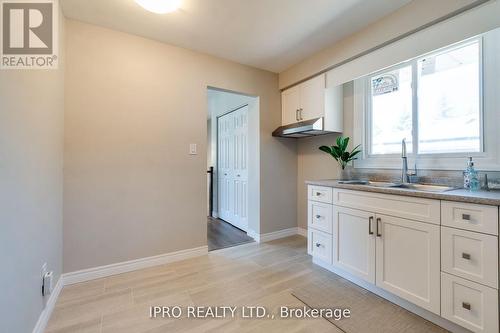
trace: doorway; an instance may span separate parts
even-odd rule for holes
[[[209,176],[207,189],[208,199],[208,213],[207,234],[209,250],[233,246],[254,240],[249,236],[253,233],[251,225],[258,212],[251,210],[252,200],[258,200],[258,193],[255,193],[255,168],[259,165],[253,162],[257,140],[252,140],[256,130],[255,123],[258,131],[258,116],[255,122],[255,117],[258,113],[258,98],[242,94],[209,88],[208,92],[207,151],[207,172]]]

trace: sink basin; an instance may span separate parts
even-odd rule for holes
[[[395,187],[407,189],[423,191],[430,192],[443,192],[453,190],[456,188],[442,185],[420,184],[408,184],[404,183],[406,184],[399,184],[395,186]]]
[[[394,183],[390,182],[370,181],[366,180],[349,180],[345,181],[340,181],[337,183],[343,184],[360,185],[364,185],[378,187],[395,187],[399,185],[399,184]]]
[[[411,183],[402,183],[382,182],[363,180],[349,180],[347,181],[339,181],[340,184],[364,185],[368,186],[379,187],[387,187],[407,189],[422,191],[431,192],[443,192],[448,191],[456,189],[448,186],[440,185],[425,184]]]

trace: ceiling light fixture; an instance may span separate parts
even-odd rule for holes
[[[175,11],[180,8],[181,2],[183,0],[135,0],[135,2],[145,9],[154,13],[161,14],[169,13]]]

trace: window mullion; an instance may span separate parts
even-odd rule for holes
[[[412,62],[412,152],[416,159],[418,155],[418,68],[417,59]]]

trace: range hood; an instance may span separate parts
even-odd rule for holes
[[[315,136],[327,134],[334,133],[334,131],[325,130],[325,121],[324,117],[320,117],[309,120],[291,124],[290,125],[282,126],[273,131],[272,135],[276,137],[299,138]]]

